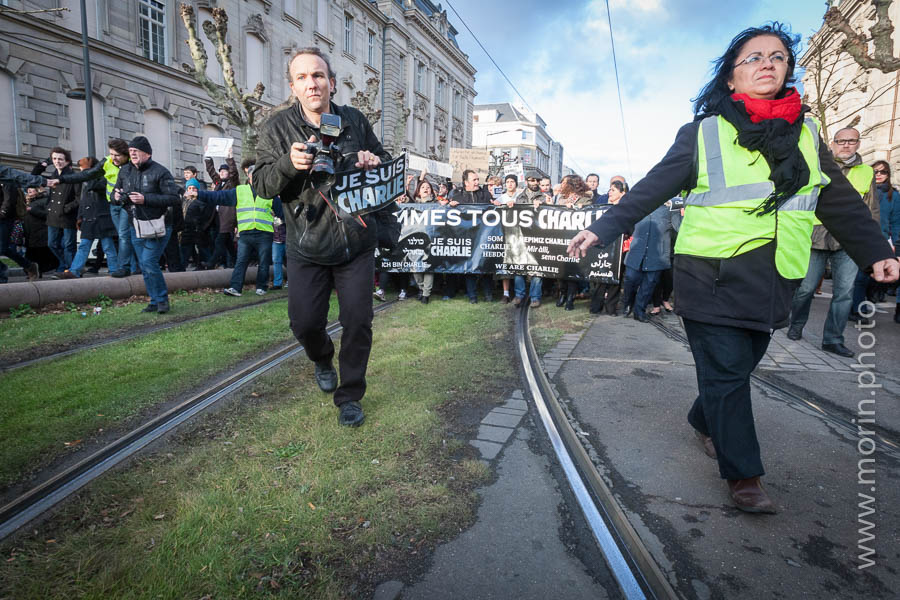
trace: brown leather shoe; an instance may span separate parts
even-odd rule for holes
[[[774,505],[763,488],[759,477],[736,480],[728,480],[731,499],[734,501],[736,508],[745,512],[754,513],[763,513],[774,514],[777,512]]]
[[[705,435],[695,429],[694,432],[695,435],[702,444],[705,454],[711,458],[716,459],[717,457],[714,445],[712,440],[710,436]]]

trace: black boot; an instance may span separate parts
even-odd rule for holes
[[[900,303],[898,303],[895,310],[894,320],[896,324],[897,323],[900,324]]]
[[[560,290],[556,304],[557,307],[562,307],[566,302],[566,294],[561,291]]]
[[[574,293],[570,294],[567,294],[565,298],[565,310],[569,311],[574,310],[574,304],[575,294]]]

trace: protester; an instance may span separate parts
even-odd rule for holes
[[[787,333],[788,339],[799,340],[808,318],[815,287],[824,273],[826,261],[831,265],[833,293],[823,330],[821,349],[845,357],[853,357],[855,353],[844,345],[843,332],[852,308],[854,282],[858,279],[859,269],[830,230],[822,225],[815,225],[812,234],[812,250],[806,275],[793,297],[789,327]],[[878,200],[875,193],[873,169],[863,163],[857,151],[860,143],[860,134],[855,128],[844,128],[837,131],[831,146],[835,161],[840,165],[842,172],[868,207],[875,222],[880,224]],[[855,197],[846,201],[855,203]],[[868,278],[864,274],[862,283]]]
[[[36,280],[39,276],[38,265],[19,253],[11,241],[11,236],[16,219],[20,193],[19,189],[15,184],[3,183],[2,188],[2,198],[0,198],[0,255],[5,255],[18,264],[25,272],[29,281]],[[8,279],[7,274],[8,268],[4,262],[0,260],[0,283],[6,283]]]
[[[69,268],[55,276],[60,279],[80,278],[95,240],[100,240],[98,245],[103,247],[106,256],[109,273],[118,271],[118,259],[115,238],[117,230],[110,213],[110,204],[106,194],[107,182],[101,177],[91,177],[81,185],[82,190],[77,217],[80,224],[81,240],[73,261]],[[86,157],[79,160],[78,164],[82,172],[87,172],[98,165],[99,161],[94,157]]]
[[[279,196],[288,207],[284,216],[287,226],[287,268],[291,284],[289,288],[289,314],[292,331],[316,366],[316,381],[324,392],[334,392],[334,402],[339,408],[339,424],[349,426],[362,425],[364,413],[360,403],[366,388],[365,376],[371,347],[373,310],[370,292],[374,274],[374,250],[377,245],[396,245],[398,223],[388,207],[355,219],[341,219],[328,205],[329,186],[310,172],[314,157],[307,149],[307,143],[321,139],[320,126],[323,113],[331,113],[341,118],[342,128],[335,142],[341,149],[342,157],[335,160],[335,172],[355,168],[371,169],[390,159],[364,115],[354,108],[331,102],[337,79],[327,56],[319,48],[303,48],[294,53],[288,64],[289,86],[299,103],[271,116],[261,128],[257,150],[256,189],[264,198]],[[340,385],[332,363],[335,348],[325,328],[332,289],[337,289],[340,321],[343,327],[339,359]]]
[[[590,313],[595,314],[604,313],[615,317],[618,313],[618,305],[622,288],[622,268],[616,274],[619,283],[605,282],[599,281],[592,283]],[[615,179],[611,182],[603,204],[617,205],[627,192],[625,182]],[[628,240],[623,240],[621,261],[622,265],[627,257],[628,245]],[[630,306],[624,306],[624,312],[626,317],[630,315]]]
[[[715,455],[736,506],[743,511],[773,513],[776,509],[759,481],[764,472],[751,409],[749,376],[766,351],[772,330],[786,326],[791,295],[808,268],[813,219],[817,216],[859,265],[872,270],[877,281],[893,281],[898,277],[898,263],[866,207],[820,141],[816,121],[805,118],[798,91],[788,86],[794,82],[795,48],[799,40],[777,23],[741,32],[715,64],[713,78],[700,93],[693,108],[698,120],[682,127],[666,156],[631,190],[626,199],[572,239],[569,254],[583,257],[590,246],[609,243],[670,198],[688,189],[685,214],[677,239],[674,272],[678,299],[675,310],[682,318],[697,368],[699,394],[687,418],[710,455]]]
[[[5,165],[0,165],[0,184],[14,184],[19,187],[28,187],[39,188],[49,184],[47,182],[53,181],[52,185],[56,185],[59,180],[49,180],[41,174],[49,163],[44,162],[40,173],[33,173],[29,174],[10,167]]]
[[[183,167],[183,176],[186,187],[189,180],[194,179],[197,183],[196,187],[200,190],[206,190],[207,186],[205,181],[203,181],[197,167],[190,165]]]
[[[213,252],[210,234],[210,229],[216,218],[216,206],[196,200],[196,191],[205,191],[198,179],[192,178],[187,181],[182,203],[182,211],[184,224],[180,241],[183,261],[188,264],[193,263],[195,270],[205,270],[211,268],[211,260]]]
[[[896,250],[900,244],[900,194],[892,185],[890,167],[886,161],[880,160],[872,164],[875,181],[875,193],[879,203],[880,223],[883,235],[889,240]],[[876,283],[868,275],[861,271],[854,285],[854,293],[850,320],[869,321],[866,317],[859,314],[859,305],[868,298],[875,303],[884,301],[888,285]]]
[[[54,170],[54,179],[63,181],[50,190],[47,221],[48,229],[48,245],[58,260],[57,273],[61,273],[70,266],[75,257],[77,236],[76,223],[79,197],[81,193],[81,184],[64,182],[63,177],[72,173],[70,152],[60,147],[54,147],[51,151],[50,159]],[[40,174],[48,167],[47,161],[39,161],[34,168],[32,174]]]
[[[23,225],[26,249],[25,257],[38,265],[38,277],[42,278],[42,273],[55,271],[58,261],[48,245],[48,231],[46,221],[48,213],[49,199],[48,192],[39,187],[30,187],[26,189],[25,202],[25,216],[23,220]]]
[[[588,195],[591,197],[592,203],[596,203],[600,195],[597,190],[599,186],[599,176],[595,173],[591,173],[586,176],[585,181],[588,188]]]
[[[589,188],[579,175],[569,175],[564,177],[555,203],[570,210],[577,210],[591,205],[593,201]],[[574,310],[574,303],[580,282],[573,280],[558,280],[560,290],[557,302],[557,307],[565,307],[566,311]],[[539,300],[541,293],[541,287],[540,278],[534,277],[532,281],[532,287],[530,292],[532,307],[535,303],[535,299]],[[520,289],[524,296],[524,278],[520,287],[517,280],[517,297]],[[541,305],[538,300],[537,306]]]
[[[286,237],[286,228],[283,218],[275,216],[273,223],[274,225],[274,230],[272,246],[272,263],[273,281],[272,290],[279,290],[286,286],[284,272]]]
[[[419,289],[418,300],[424,304],[428,304],[433,289],[434,277],[434,272],[426,272],[422,273],[414,273],[413,275]],[[420,180],[415,195],[415,203],[433,203],[437,201],[430,183],[426,180]]]
[[[233,206],[218,205],[216,208],[218,225],[215,236],[215,245],[214,252],[208,263],[209,268],[215,268],[220,263],[226,268],[232,268],[235,263],[235,245],[234,234],[237,227],[235,210]],[[233,158],[228,156],[217,172],[214,168],[213,159],[206,157],[205,165],[214,185],[213,191],[222,191],[236,188],[240,183],[238,168]]]
[[[230,281],[230,287],[224,289],[223,293],[230,296],[241,297],[243,284],[251,254],[255,252],[259,259],[256,282],[256,295],[262,296],[267,293],[269,272],[274,234],[274,217],[284,218],[280,198],[269,199],[261,197],[253,186],[253,175],[255,167],[251,166],[249,170],[249,183],[230,189],[218,191],[198,191],[195,187],[188,193],[202,202],[220,206],[236,207],[237,223],[239,233],[237,257]]]
[[[663,271],[671,267],[670,250],[671,235],[673,230],[669,206],[666,202],[637,223],[625,262],[625,275],[623,293],[623,301],[627,311],[630,306],[635,320],[642,322],[651,321],[645,310],[649,302]]]
[[[480,185],[479,177],[476,172],[468,169],[463,171],[463,187],[455,189],[449,201],[449,206],[453,207],[463,204],[492,204],[492,198],[490,193]],[[478,281],[482,282],[484,296],[487,301],[491,301],[493,297],[493,283],[491,277],[477,274],[466,274],[465,278],[466,292],[471,304],[475,304],[478,300],[477,295]],[[451,290],[455,291],[455,280],[449,282]],[[452,294],[446,294],[445,299],[452,297]]]
[[[132,222],[133,243],[138,255],[141,270],[150,302],[141,312],[168,313],[170,308],[166,283],[160,268],[160,258],[171,234],[171,228],[165,226],[165,216],[169,206],[180,207],[180,193],[169,170],[152,160],[152,146],[145,136],[136,136],[128,145],[130,162],[119,169],[112,200],[123,205],[127,210]]]

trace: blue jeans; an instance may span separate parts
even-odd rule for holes
[[[631,306],[634,314],[644,314],[646,307],[650,301],[653,292],[662,274],[662,270],[643,271],[626,266],[624,286],[624,298],[623,302],[626,307]]]
[[[826,260],[831,259],[833,295],[824,327],[822,344],[844,344],[843,330],[846,325],[851,308],[853,288],[858,271],[857,266],[843,250],[833,251],[811,249],[809,269],[803,281],[793,297],[791,308],[791,328],[802,330],[808,320],[810,308],[815,289],[824,272]]]
[[[136,272],[139,267],[139,261],[133,241],[134,240],[133,229],[128,211],[121,206],[115,205],[110,205],[110,212],[112,220],[117,230],[119,239],[118,244],[118,264],[119,268],[128,270],[132,273]]]
[[[481,280],[485,299],[491,301],[494,283],[490,275],[469,274],[465,276],[466,291],[467,295],[470,299],[477,300],[477,287],[479,279]]]
[[[151,304],[158,305],[168,302],[168,294],[165,280],[160,267],[160,259],[165,249],[172,232],[172,227],[166,226],[166,235],[160,238],[150,239],[133,238],[133,246],[138,255],[139,263],[147,292],[151,300]]]
[[[529,296],[531,301],[540,301],[542,294],[542,277],[532,276],[529,288]],[[520,298],[525,298],[526,286],[525,276],[520,275],[516,275],[514,281],[514,289],[515,297]]]
[[[864,271],[859,270],[854,282],[852,303],[850,313],[859,315],[859,305],[867,299],[867,288],[874,280]]]
[[[77,252],[73,261],[69,268],[72,273],[78,277],[82,277],[82,271],[88,258],[94,239],[82,238],[79,244]],[[112,238],[106,237],[100,239],[100,243],[106,255],[108,266],[109,273],[115,272],[118,268],[116,247]]]
[[[283,285],[283,278],[284,270],[283,270],[285,254],[285,243],[272,242],[273,283],[273,286],[277,287]]]
[[[76,248],[76,241],[77,233],[75,228],[61,228],[48,226],[48,245],[59,263],[56,270],[58,272],[62,272],[68,268],[74,259]]]
[[[273,233],[256,230],[241,231],[238,243],[237,257],[230,282],[230,287],[241,292],[247,267],[253,250],[255,250],[259,260],[256,284],[257,289],[266,290],[268,286],[268,276],[272,253]]]

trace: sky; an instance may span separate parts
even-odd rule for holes
[[[712,62],[724,52],[732,38],[743,29],[776,20],[789,24],[792,31],[806,39],[821,26],[826,6],[824,0],[766,0],[750,2],[683,0],[609,0],[625,125],[622,129],[605,0],[448,0],[442,0],[449,20],[459,30],[458,43],[476,69],[476,104],[521,101],[459,19],[454,8],[529,104],[546,121],[549,134],[564,146],[564,163],[583,176],[595,171],[603,182],[620,173],[633,184],[664,156],[680,126],[692,120],[692,99],[710,78]]]

